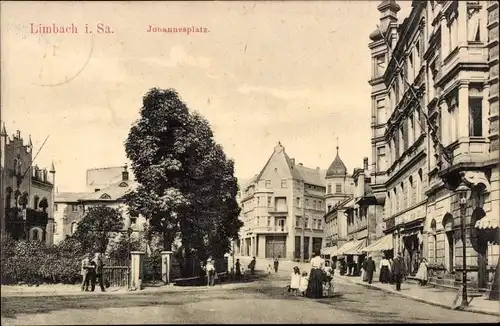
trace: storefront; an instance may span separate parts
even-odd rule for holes
[[[359,270],[359,266],[361,262],[364,255],[363,249],[366,245],[366,238],[364,239],[356,240],[352,240],[348,242],[343,245],[335,252],[331,255],[336,257],[340,264],[344,264],[347,272],[353,275],[358,275]]]
[[[483,218],[482,218],[475,222],[475,228],[478,233],[478,238],[481,238],[488,245],[487,251],[491,251],[493,254],[496,250],[497,255],[491,255],[491,259],[486,260],[496,260],[496,264],[492,261],[488,263],[491,267],[496,266],[487,272],[487,275],[490,274],[486,279],[486,283],[491,280],[491,289],[489,295],[490,300],[500,300],[500,286],[499,282],[500,276],[500,260],[498,255],[500,240],[500,232],[499,228],[500,222],[500,217],[491,214]]]

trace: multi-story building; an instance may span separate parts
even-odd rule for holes
[[[239,250],[242,255],[266,258],[280,257],[289,260],[309,259],[314,250],[319,250],[324,246],[323,225],[323,217],[325,209],[324,195],[325,191],[325,172],[318,168],[314,169],[305,167],[287,155],[283,146],[279,143],[274,149],[273,153],[259,174],[252,179],[241,191],[242,218],[244,223],[241,233],[240,246]]]
[[[53,244],[53,196],[55,177],[55,169],[53,163],[50,171],[33,166],[33,145],[30,137],[26,145],[19,130],[12,137],[8,137],[3,125],[1,139],[3,150],[4,169],[2,177],[3,184],[5,215],[5,231],[17,240],[33,240],[42,241],[48,244]]]
[[[336,156],[327,170],[325,178],[326,190],[325,196],[326,208],[326,213],[323,218],[325,222],[324,232],[325,234],[325,247],[322,253],[328,256],[336,250],[338,245],[342,245],[347,239],[347,220],[344,214],[345,202],[352,198],[354,190],[354,182],[345,165],[339,155],[339,148],[337,145],[337,151]]]
[[[461,182],[470,187],[470,197],[466,214],[467,266],[472,283],[484,287],[490,278],[489,273],[498,258],[498,245],[479,243],[475,240],[480,233],[474,227],[481,219],[498,221],[498,179],[498,101],[498,76],[498,52],[488,47],[498,45],[498,25],[493,23],[488,24],[488,19],[496,19],[497,5],[482,1],[414,1],[409,15],[400,25],[397,16],[399,7],[394,0],[385,0],[377,7],[381,13],[380,26],[370,35],[373,64],[372,88],[373,110],[372,137],[373,153],[378,179],[373,187],[386,190],[384,219],[387,226],[385,232],[394,235],[394,249],[403,253],[410,275],[416,272],[419,258],[425,256],[429,259],[431,275],[437,272],[450,276],[452,283],[462,268],[462,242],[460,238],[460,212],[456,190]]]
[[[87,171],[87,189],[93,189],[93,192],[75,193],[64,192],[55,194],[55,212],[57,228],[55,238],[56,243],[61,241],[67,236],[72,234],[76,231],[79,222],[84,216],[89,207],[100,206],[102,205],[119,209],[122,214],[124,220],[124,224],[127,228],[130,226],[136,231],[142,231],[146,220],[142,217],[133,217],[129,215],[127,207],[123,200],[124,195],[135,188],[137,183],[129,178],[129,173],[126,165],[120,168],[120,178],[116,179],[116,167],[107,168],[93,169]],[[93,172],[98,170],[98,174]]]

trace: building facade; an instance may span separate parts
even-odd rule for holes
[[[3,175],[3,184],[5,215],[5,231],[16,240],[41,241],[49,244],[53,244],[53,223],[54,219],[53,212],[53,198],[55,178],[55,169],[53,163],[50,171],[32,165],[33,161],[33,146],[30,137],[26,145],[19,130],[12,137],[8,137],[3,125],[2,134],[4,168]]]
[[[283,146],[279,143],[260,173],[241,189],[242,219],[244,223],[241,232],[238,251],[242,256],[254,256],[262,258],[276,258],[280,257],[289,260],[309,259],[314,250],[320,250],[324,246],[323,223],[323,217],[325,209],[325,171],[305,167],[287,155]]]
[[[376,188],[384,189],[386,195],[384,217],[386,233],[394,235],[394,250],[403,253],[409,274],[416,273],[419,259],[426,256],[430,263],[430,274],[449,279],[452,285],[457,284],[462,268],[462,244],[460,236],[460,212],[456,190],[462,182],[470,188],[466,217],[466,230],[467,268],[472,284],[483,288],[490,280],[498,259],[498,245],[483,241],[475,225],[481,219],[499,219],[498,197],[498,50],[492,50],[498,43],[498,20],[498,5],[485,1],[414,1],[409,16],[400,24],[397,17],[399,7],[394,0],[382,1],[378,8],[381,13],[380,28],[370,35],[373,64],[372,89],[372,140],[375,169],[379,173]]]
[[[87,170],[87,189],[94,189],[90,192],[76,193],[62,192],[55,195],[55,213],[56,231],[54,239],[57,244],[76,231],[78,224],[85,215],[89,208],[102,205],[117,209],[120,211],[123,217],[125,228],[131,227],[137,233],[143,231],[145,226],[146,220],[142,217],[131,217],[128,213],[127,205],[122,200],[123,196],[136,187],[136,182],[130,179],[127,166],[120,167],[119,178],[116,177],[116,167]],[[98,170],[97,174],[91,173]]]

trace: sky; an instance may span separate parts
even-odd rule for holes
[[[273,151],[274,146],[280,141],[288,155],[306,166],[327,169],[335,156],[338,137],[340,155],[350,172],[362,164],[363,157],[371,157],[370,130],[371,108],[369,79],[371,69],[368,35],[376,28],[380,15],[376,8],[380,1],[329,1],[256,2],[1,2],[1,115],[10,136],[18,129],[25,140],[31,135],[35,153],[40,150],[34,164],[49,168],[52,160],[56,168],[56,185],[59,192],[85,190],[85,171],[90,168],[124,165],[127,161],[123,145],[132,124],[138,118],[144,94],[153,87],[176,89],[189,108],[204,115],[211,123],[216,141],[223,146],[227,155],[235,160],[236,176],[246,180],[260,171]],[[77,34],[35,34],[38,24],[49,26],[76,25]],[[200,27],[208,32],[182,33],[147,32],[150,27]],[[398,1],[402,9],[399,13],[400,21],[408,15],[411,3]],[[113,33],[97,33],[98,23],[109,27]],[[85,33],[86,24],[92,33]],[[39,150],[48,135],[47,143]]]

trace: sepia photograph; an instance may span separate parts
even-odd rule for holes
[[[497,1],[338,0],[318,1],[0,1],[0,139],[1,325],[216,324],[269,324],[500,323],[500,228],[499,5]]]

